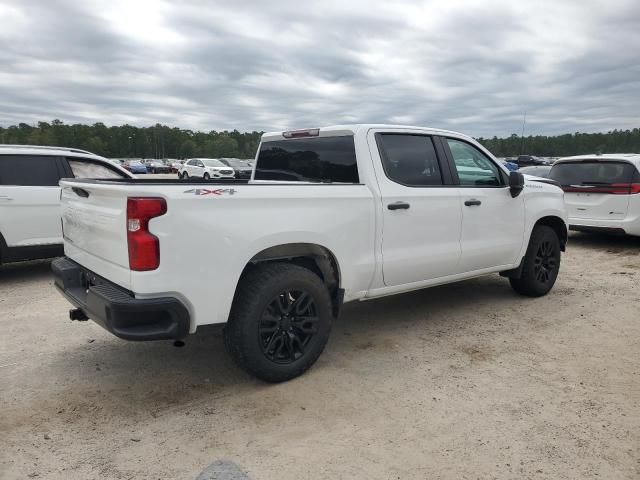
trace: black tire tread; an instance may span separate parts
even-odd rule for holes
[[[294,264],[281,262],[269,262],[258,266],[246,273],[240,281],[235,294],[230,316],[225,328],[224,335],[225,347],[236,364],[244,370],[262,380],[269,382],[281,382],[299,376],[313,365],[324,348],[328,339],[328,332],[317,355],[306,359],[285,375],[280,372],[274,373],[273,369],[265,368],[264,363],[252,357],[247,350],[244,342],[249,334],[247,331],[248,323],[256,320],[251,316],[263,300],[263,292],[265,287],[285,276],[289,279],[302,278],[317,282],[324,290],[326,294],[324,299],[316,299],[316,303],[321,302],[326,302],[326,306],[331,312],[331,300],[322,280],[314,273],[308,269]]]
[[[535,275],[533,270],[534,266],[531,260],[536,253],[539,242],[548,235],[552,235],[558,240],[557,248],[560,249],[560,242],[556,232],[550,227],[546,225],[537,225],[533,229],[524,259],[522,273],[519,278],[510,278],[509,280],[512,288],[518,293],[525,296],[534,297],[539,297],[547,294],[551,289],[555,282],[555,278],[548,289],[544,288],[541,289],[539,284],[533,281]],[[557,263],[559,268],[560,262]]]

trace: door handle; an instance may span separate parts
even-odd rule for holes
[[[388,204],[387,208],[390,210],[409,209],[411,205],[405,202],[399,201],[394,203]]]
[[[12,197],[4,196],[0,196],[0,200],[6,201],[10,201],[14,199]]]
[[[472,200],[467,200],[464,202],[465,206],[480,206],[482,202],[480,200],[474,199],[470,199]]]

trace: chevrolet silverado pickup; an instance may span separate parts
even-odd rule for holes
[[[470,137],[454,132],[428,128],[384,125],[349,125],[263,134],[251,180],[159,180],[153,179],[61,180],[65,256],[52,264],[56,286],[74,306],[69,316],[80,321],[90,318],[115,335],[126,340],[177,340],[195,332],[202,325],[226,322],[224,336],[227,349],[239,366],[260,379],[273,382],[288,380],[305,372],[317,359],[326,345],[332,324],[344,302],[361,301],[495,273],[507,277],[515,291],[526,296],[544,296],[554,285],[567,239],[567,218],[562,189],[550,181],[508,171],[485,149]]]

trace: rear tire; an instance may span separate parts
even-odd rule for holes
[[[236,363],[251,375],[268,382],[282,382],[299,376],[314,364],[322,352],[328,340],[333,316],[330,295],[323,282],[316,274],[305,268],[288,263],[270,263],[259,266],[245,274],[238,285],[230,315],[224,334],[226,348]]]
[[[557,234],[551,227],[544,225],[538,225],[533,229],[527,251],[523,260],[523,268],[520,278],[510,278],[510,283],[513,289],[519,294],[532,297],[537,297],[545,295],[549,292],[555,283],[559,271],[561,258],[560,249],[560,241]]]

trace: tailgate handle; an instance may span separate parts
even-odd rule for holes
[[[88,191],[78,187],[72,187],[73,192],[77,194],[79,196],[84,198],[88,198],[90,194],[89,193]]]

